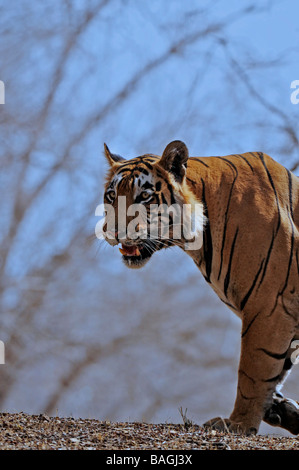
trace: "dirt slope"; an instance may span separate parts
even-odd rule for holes
[[[23,413],[14,414],[0,413],[0,450],[8,449],[63,450],[69,449],[122,450],[140,450],[144,449],[153,450],[182,450],[201,449],[205,450],[214,449],[224,450],[237,449],[272,449],[283,450],[288,449],[299,450],[299,438],[293,437],[281,437],[265,436],[243,437],[218,433],[214,431],[206,432],[199,426],[192,425],[187,428],[180,424],[113,423],[99,421],[91,419],[81,419],[54,417],[49,417],[45,415],[30,415]]]

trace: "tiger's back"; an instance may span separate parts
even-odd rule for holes
[[[240,155],[232,155],[224,157],[189,158],[186,179],[198,198],[204,202],[206,214],[209,222],[204,231],[204,243],[203,256],[198,262],[206,280],[211,284],[223,301],[229,304],[239,314],[252,303],[254,310],[257,303],[265,308],[271,308],[266,292],[272,290],[274,285],[277,293],[273,302],[273,308],[278,296],[284,293],[296,306],[299,301],[299,263],[299,178],[264,153],[248,153]],[[294,295],[288,293],[286,285],[289,286]]]

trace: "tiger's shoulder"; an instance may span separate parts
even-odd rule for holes
[[[296,188],[299,190],[299,178],[281,164],[264,152],[247,152],[240,154],[234,154],[223,156],[195,157],[190,157],[188,161],[188,167],[186,176],[188,184],[194,187],[199,183],[208,182],[212,187],[225,181],[243,189],[247,187],[263,189],[269,189],[276,194],[284,196],[291,191],[295,191],[295,196],[299,198]]]

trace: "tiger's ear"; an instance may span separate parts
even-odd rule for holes
[[[177,140],[173,141],[167,145],[160,160],[159,161],[159,165],[172,174],[177,182],[181,183],[185,175],[187,166],[187,162],[189,155],[188,149],[184,142]]]
[[[105,142],[104,144],[104,150],[105,156],[110,166],[112,166],[121,161],[125,160],[124,158],[118,155],[114,154],[111,153]]]

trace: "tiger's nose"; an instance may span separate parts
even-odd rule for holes
[[[104,236],[107,243],[108,242],[111,246],[115,246],[119,244],[118,236],[118,232],[113,230],[107,230],[104,232]]]
[[[105,233],[107,238],[108,237],[110,239],[117,239],[118,235],[118,231],[114,230],[116,231],[111,230],[107,230]]]
[[[114,230],[116,231],[110,230],[106,232],[106,236],[110,239],[113,239],[119,242],[121,240],[125,240],[127,237],[126,231],[122,231]]]
[[[126,231],[120,231],[118,232],[117,233],[117,237],[118,241],[122,240],[126,240],[127,239],[127,235]]]

